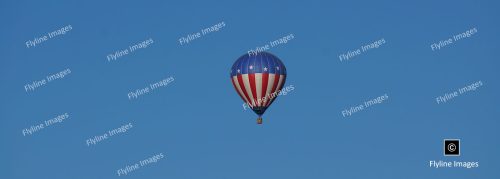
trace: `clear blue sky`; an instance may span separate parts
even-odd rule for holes
[[[426,1],[411,2],[389,1],[310,1],[306,2],[234,1],[215,2],[199,1],[168,2],[164,1],[2,1],[0,5],[0,95],[0,179],[62,178],[83,179],[135,178],[218,179],[389,178],[499,178],[500,145],[498,141],[500,120],[500,74],[498,57],[500,38],[500,3],[496,1]],[[234,90],[229,78],[229,70],[235,60],[248,50],[293,33],[294,39],[269,51],[279,57],[287,67],[288,76],[285,86],[292,85],[296,88],[286,96],[280,96],[266,112],[262,127],[255,124],[256,115],[250,110],[243,110],[242,101]],[[462,161],[479,161],[481,167],[474,169],[433,169],[428,166],[429,160]],[[483,85],[477,90],[458,97],[444,104],[436,104],[435,97],[481,80]],[[24,85],[67,68],[72,71],[69,75],[30,92],[25,92]],[[340,62],[338,55],[383,38],[387,43],[345,62]],[[86,139],[129,123],[134,125],[129,131],[112,137],[93,146],[87,146]],[[127,93],[171,76],[175,78],[173,82],[133,100],[128,100]],[[343,118],[340,111],[385,94],[390,97],[387,101]],[[117,176],[116,170],[161,153],[166,156],[158,162],[145,166],[125,176]],[[151,38],[154,44],[108,63],[106,55]],[[220,31],[211,33],[182,46],[178,42],[179,38],[224,21],[225,25]],[[433,52],[429,45],[476,27],[478,33]],[[23,136],[22,130],[65,113],[70,114],[68,119],[28,136]],[[73,28],[67,34],[50,39],[32,48],[26,48],[25,42],[68,25]],[[442,145],[444,138],[460,138],[462,143],[460,157],[443,157]]]

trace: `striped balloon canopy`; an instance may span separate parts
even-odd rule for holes
[[[267,109],[274,101],[284,85],[286,80],[286,68],[280,59],[271,53],[265,52],[260,52],[258,53],[246,54],[237,59],[233,66],[232,66],[230,75],[233,86],[239,95],[243,100],[259,117],[257,120],[258,125],[262,123],[262,116]]]

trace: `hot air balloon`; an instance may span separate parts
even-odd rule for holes
[[[230,78],[235,89],[244,102],[258,115],[257,124],[262,124],[262,116],[270,105],[272,104],[278,95],[286,81],[286,68],[280,59],[271,53],[265,52],[260,52],[258,53],[246,54],[237,59],[231,69]]]

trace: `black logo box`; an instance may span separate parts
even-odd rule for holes
[[[444,155],[447,156],[460,156],[460,139],[444,139]]]

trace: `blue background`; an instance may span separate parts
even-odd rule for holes
[[[499,78],[500,6],[499,1],[420,1],[416,2],[382,1],[356,1],[342,2],[320,1],[297,2],[293,1],[220,1],[216,2],[196,1],[171,2],[163,1],[2,1],[0,5],[0,95],[0,178],[10,179],[39,178],[176,178],[180,179],[199,178],[215,179],[298,178],[500,178],[499,150],[500,84]],[[264,125],[255,125],[256,115],[250,110],[243,110],[242,101],[234,90],[229,78],[229,70],[234,61],[248,50],[290,34],[294,33],[295,39],[269,50],[284,62],[288,72],[287,85],[294,85],[295,89],[285,96],[280,96],[264,115]],[[437,104],[434,98],[480,80],[484,83],[479,89],[457,97],[445,104]],[[24,85],[70,67],[72,74],[29,92],[24,91]],[[437,169],[429,167],[429,160],[460,161],[479,161],[480,167],[475,169],[452,168]],[[389,100],[344,118],[340,111],[386,93]],[[174,76],[175,82],[132,100],[128,100],[127,93],[169,77]],[[116,170],[163,152],[166,158],[120,177],[116,175]],[[218,32],[211,33],[182,46],[178,42],[179,38],[223,21],[227,25]],[[22,130],[64,113],[69,113],[69,119],[28,136],[22,136]],[[110,63],[105,56],[150,38],[155,42],[151,45]],[[432,51],[430,45],[475,27],[479,31],[471,37],[461,40],[437,51]],[[386,44],[341,63],[337,56],[383,38]],[[33,48],[26,48],[25,42],[71,24],[73,29],[66,34],[46,41]],[[90,147],[84,141],[130,122],[135,127]],[[443,157],[444,138],[461,138],[461,157]]]

